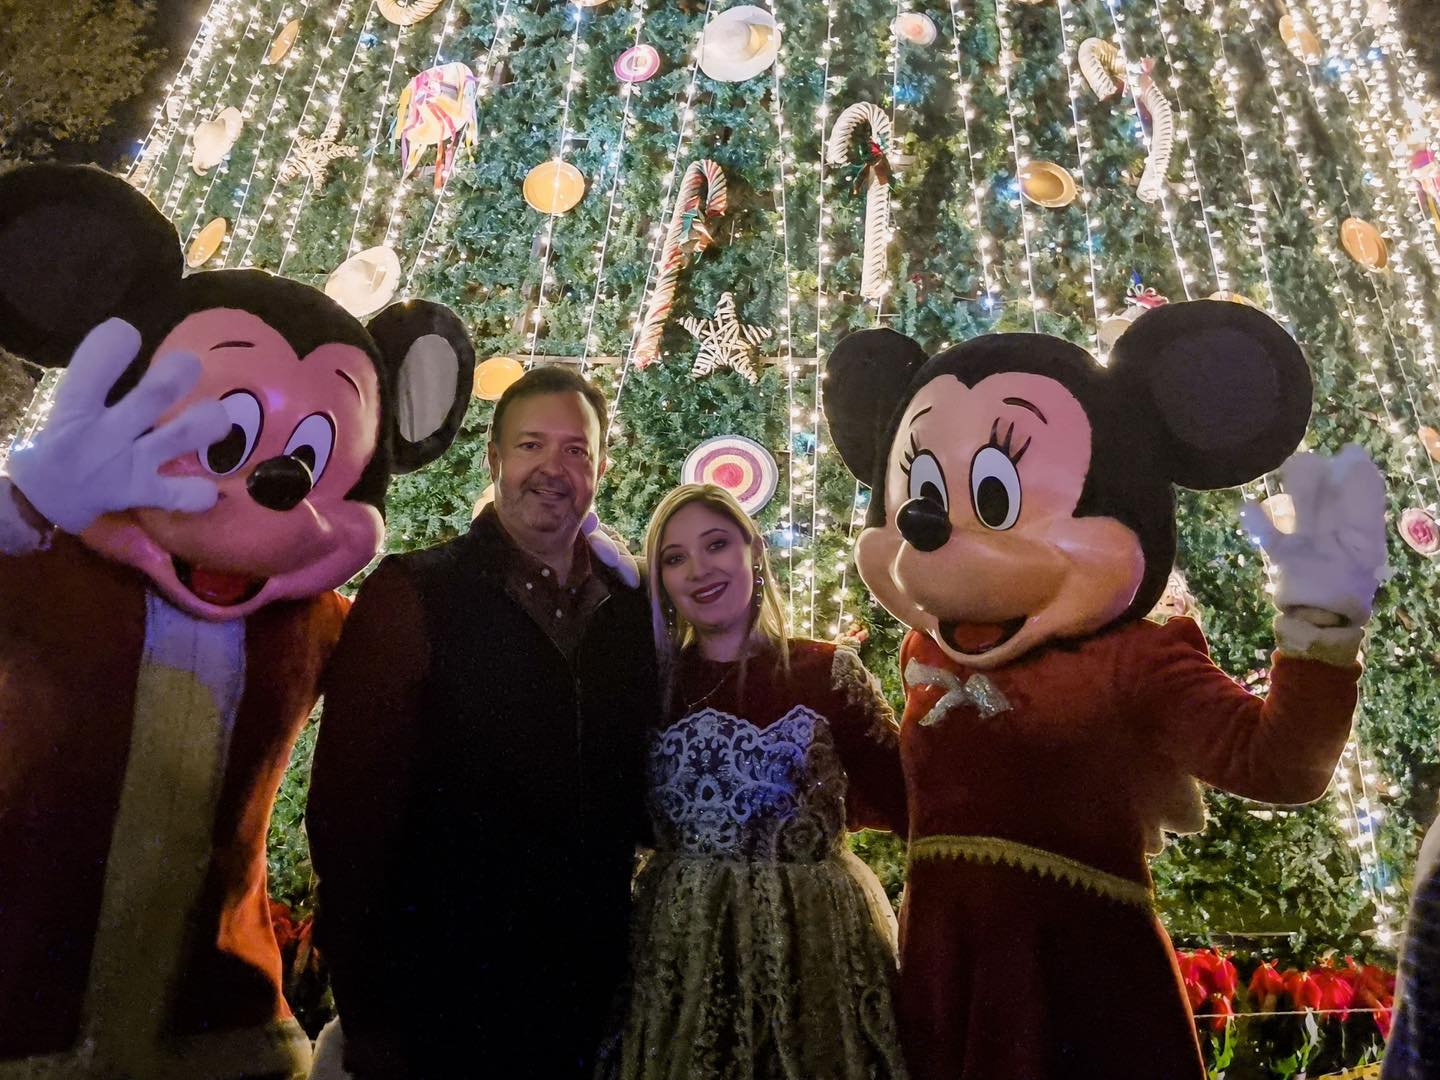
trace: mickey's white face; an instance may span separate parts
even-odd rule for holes
[[[1137,534],[1112,517],[1075,517],[1091,461],[1092,428],[1083,406],[1061,382],[1038,374],[1008,372],[988,376],[972,388],[946,374],[923,386],[905,410],[887,461],[884,526],[864,530],[856,546],[857,567],[878,601],[899,620],[930,635],[955,661],[976,668],[998,668],[1048,640],[1085,635],[1110,623],[1129,607],[1144,575],[1144,558]]]

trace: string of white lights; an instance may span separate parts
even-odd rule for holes
[[[243,42],[252,38],[255,21],[259,16],[259,7],[248,8],[249,16],[242,31],[238,33],[239,40],[230,45],[224,77],[215,91],[209,107],[200,114],[208,117],[214,115],[223,103],[228,103],[227,95],[234,73]],[[178,164],[164,199],[157,204],[166,217],[173,219],[183,197],[193,182],[201,178],[190,169],[181,167],[182,163]],[[213,185],[214,174],[223,174],[227,169],[227,161],[221,161],[212,167],[210,180]],[[236,37],[235,27],[231,24],[222,37],[222,42],[229,42]]]
[[[270,164],[264,155],[265,140],[284,104],[284,88],[291,72],[295,69],[299,50],[292,47],[279,62],[279,76],[276,80],[270,107],[256,139],[256,151],[253,156],[249,174],[236,191],[234,218],[237,228],[227,230],[220,253],[222,266],[228,262],[229,255],[238,232],[256,175],[263,163]],[[305,0],[300,17],[302,21],[308,14],[311,0]],[[284,16],[292,15],[292,10],[287,7]]]
[[[1190,65],[1188,58],[1176,56],[1171,46],[1179,43],[1176,24],[1165,14],[1160,0],[1152,0],[1164,50],[1167,70],[1166,85],[1170,88],[1180,120],[1177,138],[1185,150],[1185,180],[1174,187],[1176,194],[1183,198],[1191,198],[1198,204],[1199,226],[1204,233],[1216,290],[1231,292],[1231,277],[1223,250],[1216,242],[1220,237],[1218,221],[1212,220],[1212,209],[1205,193],[1205,185],[1192,137],[1194,122],[1188,104],[1188,96],[1180,73],[1188,69]]]
[[[1021,148],[1023,144],[1017,112],[1017,106],[1012,93],[1012,71],[1016,58],[1007,0],[996,0],[996,19],[1000,42],[998,65],[1004,89],[1016,188],[1011,201],[1020,214],[1023,254],[1021,268],[1027,277],[1032,325],[1035,332],[1040,332],[1039,312],[1046,306],[1037,291],[1031,235],[1032,229],[1031,220],[1020,190],[1022,171],[1029,162],[1029,156]]]
[[[959,10],[960,0],[948,0],[952,31],[951,59],[956,67],[952,79],[955,89],[958,112],[962,122],[958,132],[961,139],[962,156],[969,193],[967,214],[976,245],[984,291],[983,304],[987,310],[991,310],[1000,291],[992,264],[994,256],[994,239],[983,226],[981,199],[990,186],[978,180],[979,168],[971,135],[971,120],[975,118],[975,110],[971,100],[973,85],[964,72],[960,45],[962,21]]]
[[[1105,9],[1109,14],[1121,55],[1127,59],[1125,89],[1132,102],[1137,130],[1148,153],[1152,143],[1152,136],[1144,130],[1142,115],[1141,82],[1144,75],[1140,64],[1129,60],[1131,54],[1126,42],[1127,16],[1119,9],[1118,0],[1105,0]],[[1180,247],[1174,228],[1174,213],[1170,206],[1167,192],[1168,184],[1162,176],[1160,198],[1161,216],[1170,244],[1186,300],[1194,299],[1196,289],[1190,268]]]
[[[151,176],[156,159],[167,152],[178,126],[179,117],[184,106],[189,100],[188,91],[217,21],[217,14],[232,0],[215,0],[202,18],[177,74],[164,85],[162,99],[153,111],[153,119],[147,133],[138,143],[135,157],[126,173],[126,179],[143,190]],[[172,110],[171,101],[176,101],[176,107]]]
[[[248,240],[237,264],[243,269],[252,265],[251,253],[264,225],[273,220],[278,202],[283,196],[283,187],[278,179],[280,167],[294,150],[295,144],[318,90],[331,80],[324,70],[324,63],[331,54],[337,37],[346,26],[353,0],[342,0],[327,23],[330,29],[325,44],[315,51],[316,61],[304,102],[290,134],[285,150],[274,159],[275,166],[270,189],[258,214],[251,220]],[[356,44],[357,51],[374,14],[376,0],[369,0],[366,14],[357,33]],[[350,60],[353,65],[355,57],[353,52]]]
[[[1275,112],[1283,118],[1285,134],[1276,150],[1291,157],[1307,191],[1302,202],[1316,224],[1319,234],[1331,238],[1325,253],[1335,279],[1336,293],[1344,302],[1353,327],[1366,327],[1369,320],[1355,309],[1347,282],[1340,270],[1340,256],[1335,243],[1338,224],[1320,198],[1311,171],[1315,164],[1301,148],[1302,128],[1296,103],[1289,101],[1281,64],[1260,24],[1260,14],[1248,0],[1244,8],[1248,38],[1258,48]],[[1375,767],[1355,734],[1347,743],[1346,754],[1353,765],[1348,779],[1343,771],[1337,772],[1337,789],[1343,802],[1341,823],[1346,832],[1356,834],[1350,839],[1359,859],[1361,887],[1374,908],[1376,941],[1384,945],[1394,938],[1392,920],[1397,908],[1377,885],[1382,862],[1368,809],[1373,805],[1369,791],[1379,780],[1371,771]],[[1390,434],[1398,434],[1404,429],[1390,400],[1389,379],[1380,370],[1368,338],[1357,334],[1356,345],[1371,371],[1371,377],[1384,407]],[[1351,786],[1340,785],[1343,778],[1351,785],[1357,773],[1362,796],[1355,800]],[[1384,327],[1398,366],[1398,348],[1388,326]],[[1345,204],[1350,205],[1349,194],[1341,186]],[[1418,494],[1418,477],[1410,479]],[[1381,307],[1378,289],[1373,296]],[[1343,758],[1340,770],[1348,769]]]
[[[646,278],[640,293],[640,297],[631,319],[631,339],[622,359],[609,412],[606,442],[619,430],[619,407],[632,365],[641,330],[642,318],[649,301],[650,292],[663,251],[665,230],[664,216],[680,173],[681,156],[694,129],[694,103],[699,73],[699,62],[703,41],[704,27],[709,21],[715,0],[707,1],[691,55],[690,71],[683,109],[679,110],[676,138],[668,175],[662,190],[661,207],[650,230],[651,249]]]
[[[555,165],[551,196],[552,207],[545,224],[545,232],[540,246],[541,264],[537,300],[528,318],[527,338],[525,347],[529,355],[529,362],[533,365],[549,287],[556,282],[551,266],[554,238],[560,213],[553,205],[558,198],[562,175],[559,166],[565,163],[565,156],[572,134],[569,124],[570,111],[575,88],[583,81],[583,74],[577,66],[577,58],[581,50],[581,31],[585,24],[585,8],[579,0],[572,0],[570,11],[573,26],[568,57],[568,70],[555,150],[551,161]]]
[[[1089,344],[1092,353],[1103,360],[1103,351],[1099,331],[1099,325],[1108,306],[1100,292],[1095,257],[1097,226],[1091,215],[1092,196],[1088,180],[1090,154],[1092,150],[1089,122],[1082,117],[1078,102],[1083,80],[1078,71],[1078,48],[1071,44],[1077,40],[1077,29],[1071,22],[1073,13],[1066,0],[1057,0],[1066,78],[1066,90],[1071,118],[1070,133],[1075,143],[1079,196],[1086,229],[1086,280],[1090,290],[1093,316]]]
[[[517,20],[510,16],[511,0],[503,0],[493,25],[490,42],[484,65],[477,74],[477,122],[480,105],[492,90],[497,58],[502,59],[508,54],[513,35],[506,32],[516,25]],[[429,240],[442,209],[454,207],[449,197],[451,190],[448,182],[436,199],[427,225],[397,293],[402,299],[409,296],[411,284],[418,273],[449,246],[443,241],[437,245],[433,254],[427,255]],[[449,34],[451,14],[447,12],[445,34]],[[437,48],[436,63],[441,59]]]
[[[346,249],[347,258],[359,250],[357,234],[376,170],[374,158],[380,147],[391,91],[401,52],[407,41],[408,27],[395,25],[390,28],[394,36],[386,78],[371,114],[374,125],[371,146],[363,175],[360,199],[356,201],[355,215]],[[291,203],[286,222],[277,273],[282,273],[290,256],[298,251],[295,236],[301,216],[314,186],[314,177],[307,174],[305,183],[297,196]],[[362,44],[363,34],[358,34],[350,58],[338,85],[322,104],[322,111],[314,122],[317,130],[322,129],[336,111],[340,109],[345,89],[355,68]],[[310,108],[308,102],[300,117],[300,127],[304,124]],[[394,191],[403,191],[403,183],[396,182]]]
[[[228,175],[231,158],[210,170],[209,181],[202,196],[194,201],[194,207],[189,226],[181,230],[182,242],[187,248],[196,232],[208,218],[207,209],[220,177]],[[251,107],[262,82],[271,69],[256,62],[243,99],[238,107],[243,121],[248,124],[256,111]],[[282,11],[266,39],[261,44],[261,50],[268,49],[269,43],[288,20],[288,12]],[[255,158],[259,156],[259,148],[266,128],[262,126],[255,139]],[[267,122],[278,99],[282,81],[277,79],[276,91],[271,103],[271,112],[267,112]],[[177,207],[172,219],[180,216],[181,210]]]

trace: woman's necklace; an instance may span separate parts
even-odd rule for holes
[[[682,717],[690,715],[725,685],[729,680],[735,664],[726,664],[719,680],[707,691],[699,697],[688,701],[681,713]]]

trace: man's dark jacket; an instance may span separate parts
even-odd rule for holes
[[[363,587],[330,668],[307,821],[320,885],[315,940],[328,961],[347,1043],[381,1045],[405,1060],[395,1076],[587,1076],[625,961],[632,861],[643,827],[643,739],[659,712],[648,600],[595,561],[610,591],[591,615],[572,664],[506,591],[504,567],[510,548],[493,515],[484,515],[464,537],[432,549],[386,559]]]

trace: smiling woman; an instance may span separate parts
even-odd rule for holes
[[[893,713],[855,653],[828,643],[789,639],[762,540],[732,495],[715,485],[685,485],[664,498],[651,520],[646,543],[658,648],[668,660],[666,725],[647,734],[647,800],[657,848],[637,880],[628,1010],[602,1056],[602,1078],[826,1076],[844,1080],[904,1077],[890,997],[894,968],[894,919],[878,881],[842,844],[846,827],[905,828]]]

